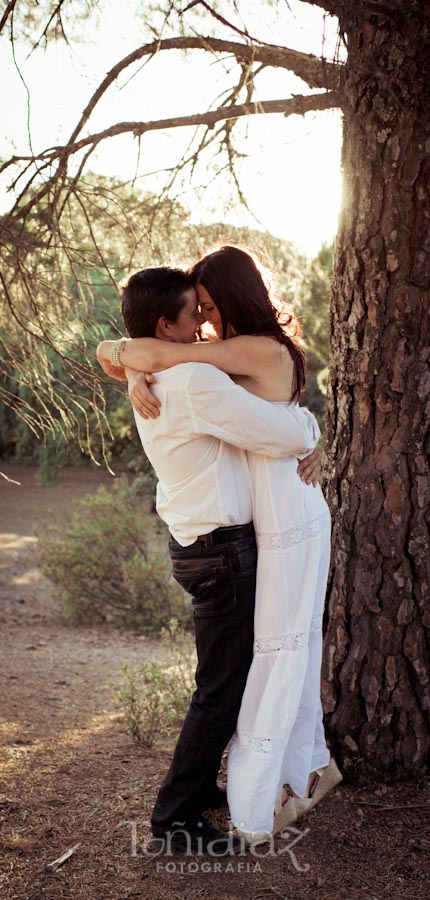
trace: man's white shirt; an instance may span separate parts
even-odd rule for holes
[[[158,477],[156,504],[158,514],[167,524],[171,533],[182,546],[191,545],[199,535],[206,534],[221,526],[245,524],[252,520],[251,488],[246,451],[273,457],[304,457],[316,447],[320,433],[315,417],[306,409],[293,404],[281,408],[257,397],[234,383],[229,376],[211,365],[199,363],[184,363],[158,373],[153,392],[162,404],[159,418],[145,420],[134,411],[137,428],[144,450]]]

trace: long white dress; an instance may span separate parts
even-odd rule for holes
[[[329,763],[330,755],[325,742],[320,695],[320,681],[322,638],[322,618],[330,555],[330,514],[320,486],[305,485],[297,474],[297,459],[275,459],[248,453],[253,490],[253,517],[257,535],[258,556],[255,621],[254,655],[242,701],[237,727],[229,750],[227,794],[233,824],[245,832],[268,833],[272,831],[276,796],[286,782],[298,796],[304,796],[310,772]]]

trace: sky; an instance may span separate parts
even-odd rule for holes
[[[190,211],[193,221],[215,221],[261,228],[292,242],[301,251],[314,256],[323,242],[330,242],[336,232],[341,198],[340,150],[341,146],[341,115],[336,109],[299,116],[263,115],[239,124],[236,144],[245,157],[239,161],[241,184],[252,215],[230,200],[221,178],[211,183],[203,195],[198,188],[209,180],[206,164],[197,168],[194,183],[185,185],[181,200]],[[33,148],[41,150],[65,139],[101,78],[114,63],[141,43],[131,5],[114,0],[108,4],[109,16],[103,15],[95,27],[83,22],[81,39],[70,52],[64,43],[52,44],[26,58],[29,49],[17,44],[14,52],[22,75],[18,73],[8,45],[1,48],[6,87],[0,95],[0,120],[8,125],[0,139],[0,156],[7,158],[14,152],[28,152],[27,121],[27,88],[30,88],[30,126]],[[223,71],[199,52],[186,57],[170,50],[151,61],[143,70],[140,65],[119,79],[91,118],[90,131],[97,131],[116,121],[156,119],[204,111],[223,88]],[[138,163],[137,141],[128,135],[104,142],[90,160],[93,171],[127,180],[137,175],[136,183],[144,190],[157,192],[161,186],[160,168],[172,166],[189,141],[194,129],[185,128],[147,134],[142,141]],[[336,20],[324,18],[321,9],[296,0],[291,0],[274,33],[262,13],[262,4],[250,4],[247,27],[264,40],[319,55],[323,52],[332,59],[337,41]],[[256,99],[271,99],[310,92],[298,78],[285,71],[265,70]],[[3,194],[0,198],[2,211],[11,203]]]

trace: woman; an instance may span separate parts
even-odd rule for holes
[[[249,841],[257,842],[282,829],[314,805],[341,776],[325,745],[320,697],[321,627],[329,560],[330,520],[328,509],[319,486],[309,487],[298,478],[296,459],[272,459],[248,453],[253,497],[253,516],[259,550],[256,594],[254,655],[228,760],[228,798],[232,822]],[[127,342],[121,356],[122,364],[138,370],[155,372],[183,362],[208,362],[227,372],[244,388],[275,404],[297,403],[304,384],[304,354],[294,337],[299,327],[291,315],[283,319],[273,302],[261,268],[250,254],[237,247],[225,246],[201,259],[192,269],[202,316],[212,325],[219,343],[181,344],[141,337]],[[139,388],[130,396],[138,412],[145,413]],[[290,796],[283,786],[287,784],[295,797]]]

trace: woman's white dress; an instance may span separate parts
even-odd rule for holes
[[[231,743],[228,759],[228,799],[232,823],[245,832],[264,833],[272,831],[276,795],[287,782],[297,795],[304,797],[309,774],[330,761],[323,730],[320,685],[322,638],[322,618],[330,555],[330,514],[320,487],[306,484],[297,476],[297,459],[273,459],[248,453],[253,495],[253,517],[257,535],[258,556],[255,621],[254,655],[241,705],[236,731]]]

